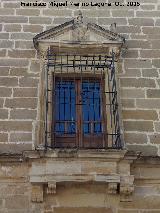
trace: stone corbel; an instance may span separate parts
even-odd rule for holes
[[[108,183],[108,194],[117,194],[118,190],[118,184],[116,183]]]
[[[31,198],[32,202],[38,202],[36,203],[43,202],[43,184],[39,185],[33,184],[32,187],[32,191]]]
[[[134,176],[130,175],[132,176],[128,176],[122,177],[122,179],[120,185],[120,201],[132,201],[132,195],[134,191],[134,185],[133,180],[134,182]]]
[[[47,190],[47,194],[56,194],[56,181],[50,181],[52,182],[48,182]]]

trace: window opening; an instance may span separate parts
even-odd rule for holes
[[[46,82],[46,86],[45,129],[45,146],[52,148],[94,148],[98,149],[115,148],[117,149],[122,148],[122,142],[120,132],[117,91],[115,71],[115,55],[113,51],[111,56],[103,55],[75,55],[55,54],[51,48],[49,48],[47,56]]]

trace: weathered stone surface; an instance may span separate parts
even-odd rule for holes
[[[35,98],[14,98],[8,99],[7,97],[5,104],[6,107],[11,108],[29,108],[33,109],[37,108],[37,99]]]
[[[149,142],[148,141],[147,135],[145,134],[140,133],[142,134],[139,133],[130,133],[126,132],[124,135],[124,139],[127,144],[141,144]]]
[[[5,203],[5,207],[8,209],[22,209],[22,212],[24,208],[25,209],[29,207],[29,198],[26,196],[19,195],[21,196],[16,195],[18,196],[13,196],[6,198]]]
[[[13,90],[13,97],[37,97],[37,88],[16,88],[14,89]]]
[[[139,144],[135,145],[127,144],[127,148],[132,151],[138,151],[136,150],[140,151],[142,156],[156,156],[158,155],[157,151],[158,153],[158,148],[154,146],[148,145],[137,145]]]
[[[150,140],[150,143],[156,144],[160,144],[160,134],[154,134],[149,136]]]
[[[142,88],[147,87],[155,88],[156,86],[155,81],[154,79],[140,78],[139,79],[135,78],[124,78],[122,79],[121,77],[121,86],[124,87],[138,87]]]
[[[158,115],[156,111],[154,110],[123,110],[122,115],[124,119],[131,119],[140,120],[138,119],[147,120],[158,120]]]
[[[124,127],[126,131],[141,131],[139,132],[143,131],[141,132],[145,131],[149,131],[152,132],[153,130],[153,122],[151,121],[124,121]]]
[[[72,212],[81,213],[113,213],[112,209],[110,208],[101,207],[101,208],[84,207],[74,208],[76,207],[62,207],[60,208],[54,208],[54,212],[57,213],[74,213]]]
[[[13,119],[27,119],[25,120],[30,119],[36,119],[37,111],[38,110],[26,109],[14,109],[10,111],[10,118]]]

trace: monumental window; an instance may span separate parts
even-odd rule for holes
[[[45,129],[45,146],[53,148],[65,148],[92,149],[121,148],[122,146],[121,140],[118,107],[118,102],[115,69],[115,55],[113,51],[110,56],[102,54],[89,54],[85,53],[75,54],[55,54],[51,47],[48,50],[46,68],[46,94]]]

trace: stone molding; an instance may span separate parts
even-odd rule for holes
[[[137,153],[128,155],[127,150],[109,151],[105,151],[101,152],[101,158],[99,158],[99,152],[91,151],[84,151],[70,152],[70,155],[68,151],[62,150],[51,151],[47,152],[43,155],[35,152],[25,152],[24,157],[29,161],[31,161],[30,176],[30,182],[32,185],[32,202],[43,202],[43,193],[46,188],[46,194],[56,194],[56,189],[58,184],[66,182],[75,183],[77,182],[82,184],[86,182],[98,183],[102,183],[106,184],[107,188],[107,193],[113,195],[119,195],[122,202],[132,200],[132,194],[134,190],[134,176],[130,174],[130,166],[133,161],[137,158]],[[125,165],[126,165],[123,173],[119,168]],[[65,156],[67,152],[68,157]],[[75,153],[77,154],[75,158]]]

